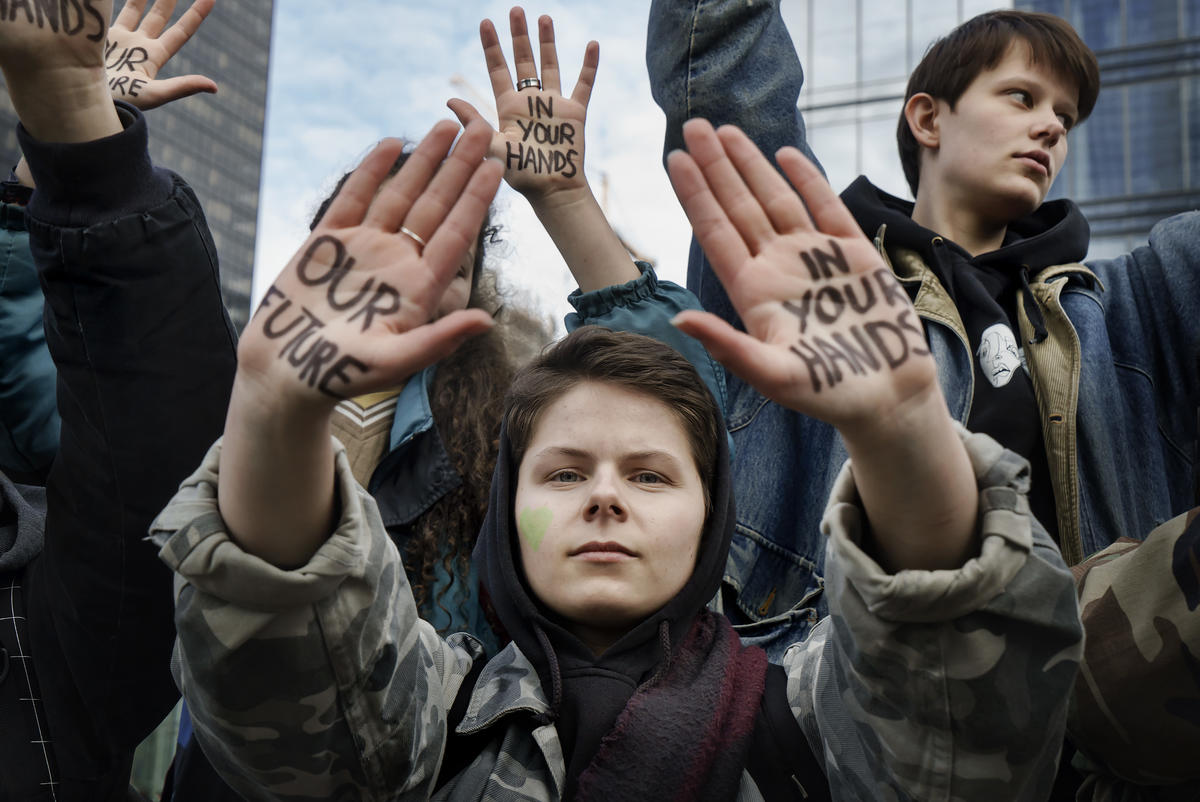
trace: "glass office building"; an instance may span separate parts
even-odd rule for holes
[[[248,318],[255,242],[267,85],[273,0],[220,0],[198,33],[168,65],[165,76],[197,73],[209,76],[219,84],[219,93],[184,99],[146,114],[151,133],[150,150],[155,162],[186,177],[204,206],[220,258],[224,297],[232,319],[240,331]],[[16,119],[5,92],[0,97],[0,156],[9,160],[4,169],[16,162],[20,155],[15,134]],[[189,4],[180,2],[176,18]]]
[[[1092,227],[1092,257],[1124,252],[1144,241],[1153,222],[1176,212],[1200,207],[1200,10],[1200,0],[1016,0],[1017,8],[1052,12],[1069,20],[1096,52],[1101,68],[1102,92],[1090,120],[1071,134],[1069,158],[1049,197],[1071,197],[1080,204]],[[896,152],[895,131],[908,74],[933,40],[967,18],[1006,4],[988,0],[857,0],[838,4],[817,0],[783,0],[784,15],[807,73],[800,104],[808,123],[811,142],[837,189],[863,173],[887,191],[910,198]]]

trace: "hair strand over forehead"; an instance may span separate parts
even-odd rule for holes
[[[1077,90],[1078,123],[1086,119],[1094,107],[1100,87],[1099,70],[1096,57],[1068,22],[1054,15],[1039,12],[1000,10],[977,15],[932,44],[909,78],[905,94],[905,105],[915,94],[924,93],[949,104],[951,110],[974,80],[983,72],[996,66],[1007,54],[1015,42],[1024,42],[1029,49],[1031,63],[1049,70]],[[897,127],[897,143],[905,176],[914,197],[918,191],[921,147],[912,133],[902,108]]]

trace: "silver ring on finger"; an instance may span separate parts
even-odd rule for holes
[[[420,252],[422,252],[427,243],[422,237],[410,229],[402,225],[399,230],[400,233],[412,239],[418,246]]]
[[[529,88],[534,88],[538,90],[542,90],[542,84],[539,78],[533,77],[531,78],[526,78],[522,79],[517,82],[517,91]]]

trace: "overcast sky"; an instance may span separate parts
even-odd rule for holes
[[[310,0],[276,0],[255,275],[255,303],[307,234],[307,221],[338,179],[382,136],[421,137],[438,119],[453,118],[444,103],[453,95],[467,99],[494,121],[494,107],[478,36],[479,21],[488,16],[495,22],[511,64],[507,17],[511,2],[397,3],[393,0],[355,0],[351,15],[346,4],[315,3]],[[645,0],[618,0],[602,3],[553,1],[525,7],[532,25],[541,12],[553,16],[565,91],[574,84],[587,40],[596,39],[601,45],[600,65],[587,120],[585,173],[616,229],[630,244],[658,262],[660,275],[682,283],[690,229],[670,189],[661,161],[663,116],[651,99],[644,61],[646,10]],[[507,283],[536,293],[538,303],[558,321],[568,309],[564,298],[574,286],[564,265],[523,198],[503,186],[496,202],[505,241],[493,255]]]

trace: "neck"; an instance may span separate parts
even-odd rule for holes
[[[1007,224],[985,220],[962,205],[942,201],[928,193],[918,192],[912,215],[913,221],[960,246],[974,257],[1001,248],[1007,229]]]

